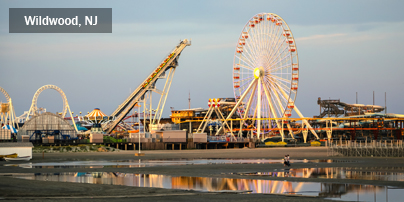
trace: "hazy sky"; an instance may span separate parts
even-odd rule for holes
[[[223,1],[219,0],[209,1],[64,1],[7,1],[1,0],[0,7],[0,84],[11,96],[18,116],[29,109],[34,94],[42,85],[51,84],[58,86],[65,92],[71,108],[74,112],[87,112],[97,107],[107,114],[111,114],[115,109],[145,78],[178,43],[183,38],[192,38],[192,45],[185,48],[179,59],[179,63],[170,91],[163,116],[168,117],[171,107],[178,109],[188,108],[188,93],[191,92],[191,108],[206,107],[209,98],[234,96],[232,78],[233,60],[235,49],[241,30],[250,18],[259,12],[277,13],[289,24],[296,41],[300,67],[300,77],[296,103],[302,113],[308,118],[319,114],[318,97],[337,99],[349,103],[355,103],[357,91],[360,104],[372,104],[373,90],[376,96],[375,104],[384,106],[384,93],[387,92],[387,105],[389,113],[404,113],[403,98],[403,87],[404,1],[349,0],[331,1],[322,0],[316,1],[256,1]],[[8,34],[8,22],[9,8],[112,8],[113,18],[113,34]],[[46,90],[39,96],[38,106],[53,112],[62,111],[62,99],[55,90]],[[5,97],[0,94],[0,101],[5,101]]]

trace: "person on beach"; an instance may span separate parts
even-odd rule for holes
[[[284,166],[287,165],[288,165],[288,159],[287,155],[285,155],[284,160]]]
[[[289,162],[290,158],[288,153],[287,155],[287,164],[289,168],[290,164],[290,160]]]

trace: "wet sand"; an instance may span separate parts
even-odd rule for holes
[[[53,182],[18,179],[7,176],[7,173],[48,173],[71,172],[109,172],[157,174],[176,176],[211,177],[249,179],[284,180],[292,181],[365,184],[404,187],[404,182],[366,180],[346,179],[302,178],[284,178],[265,176],[244,176],[230,174],[240,172],[267,172],[277,169],[284,169],[283,164],[218,164],[196,165],[178,165],[131,168],[126,167],[120,168],[109,167],[99,168],[26,168],[3,166],[5,164],[10,164],[10,162],[0,161],[0,199],[19,200],[25,200],[30,199],[42,201],[79,201],[83,200],[102,201],[131,201],[135,200],[148,201],[226,201],[234,200],[241,201],[329,201],[322,198],[276,194],[248,194],[226,193],[213,193],[156,188],[134,187],[115,185],[87,184],[64,182]],[[164,150],[142,151],[146,155],[138,157],[134,155],[138,151],[63,153],[45,153],[43,158],[41,153],[33,155],[32,163],[94,160],[134,160],[173,159],[209,159],[213,158],[238,159],[281,159],[286,154],[290,155],[292,159],[333,159],[343,162],[325,163],[293,163],[291,168],[350,167],[361,168],[361,171],[379,171],[404,172],[400,167],[404,167],[404,158],[361,158],[327,157],[327,148],[313,147],[307,148],[271,148],[239,149],[193,150],[172,151]]]

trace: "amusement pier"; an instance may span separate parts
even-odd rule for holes
[[[232,92],[220,92],[213,95],[235,95],[230,97],[207,97],[204,105],[191,108],[191,97],[189,91],[188,104],[177,109],[167,109],[166,104],[181,99],[170,94],[173,80],[182,80],[175,72],[187,70],[192,74],[192,84],[202,85],[218,79],[212,77],[220,74],[211,74],[208,82],[205,76],[194,76],[196,71],[186,64],[182,52],[198,45],[189,39],[182,39],[163,55],[157,66],[147,67],[127,68],[125,73],[132,77],[141,68],[151,72],[146,77],[132,83],[141,83],[137,86],[130,86],[130,92],[118,100],[123,102],[111,103],[118,96],[112,96],[104,89],[97,91],[102,99],[74,99],[77,95],[64,94],[69,90],[60,82],[48,84],[49,74],[41,78],[47,85],[41,84],[33,95],[31,104],[24,107],[18,106],[11,88],[3,85],[0,90],[6,99],[0,105],[0,200],[75,201],[208,201],[212,202],[235,201],[317,202],[330,201],[403,201],[404,179],[404,150],[403,137],[404,115],[395,113],[393,107],[387,112],[386,100],[383,106],[376,105],[374,95],[372,104],[351,103],[342,99],[324,99],[320,93],[308,104],[316,107],[315,117],[308,117],[303,109],[312,107],[297,105],[298,91],[302,89],[298,50],[293,32],[283,18],[273,13],[258,13],[248,20],[234,41],[234,63],[228,67],[231,78]],[[126,1],[113,12],[128,9],[123,16],[135,13],[139,17],[143,10],[152,9],[145,17],[159,19],[159,15],[166,17],[153,27],[177,29],[168,17],[181,18],[180,24],[186,29],[193,18],[189,16],[208,10],[210,16],[197,22],[207,23],[210,18],[219,22],[235,17],[225,10],[236,12],[232,1],[215,3],[208,9],[204,7],[210,3],[204,1],[198,10],[194,8],[199,2],[158,1],[153,4],[137,2]],[[402,22],[387,21],[385,8],[389,3],[383,2],[383,10],[378,9],[377,2],[364,2],[350,1],[349,8],[353,11],[370,12],[372,5],[377,8],[378,20],[385,20],[383,27],[404,25]],[[44,91],[57,91],[62,99],[63,107],[60,111],[49,111],[53,106],[39,106],[38,99]],[[327,9],[316,6],[323,1],[316,1],[311,12],[319,12],[322,17],[331,10],[342,8],[337,17],[355,23],[345,5],[326,1]],[[293,11],[294,16],[307,7],[312,7],[309,2],[294,1],[296,9],[282,2],[281,7]],[[128,17],[123,24],[142,28],[150,22],[131,21]],[[367,21],[359,29],[361,36],[374,24]],[[108,101],[109,109],[84,104]],[[113,89],[121,89],[123,77],[119,77],[119,82],[110,81],[105,85],[118,85]],[[92,106],[84,112],[77,111],[75,100],[80,100],[81,107]],[[105,81],[113,77],[106,74],[99,74],[96,81]],[[399,29],[395,28],[396,33],[385,35],[399,41]],[[142,33],[148,36],[142,39],[162,36],[151,34],[154,28]],[[303,14],[300,20],[313,22],[310,14]],[[132,59],[143,56],[148,51],[141,49]],[[239,12],[245,14],[250,9],[241,4]],[[330,76],[330,83],[341,83],[341,79]],[[375,73],[374,66],[366,66],[366,73]],[[326,35],[315,35],[315,41],[319,38],[329,41]],[[379,55],[382,46],[376,46],[371,48]],[[221,9],[220,18],[214,17],[215,9]],[[87,86],[100,88],[93,80]],[[157,5],[168,5],[156,13]],[[262,9],[267,2],[263,1],[256,4]],[[276,7],[276,2],[272,1],[266,7]],[[103,48],[109,49],[108,43],[100,43]],[[19,79],[33,86],[35,82]],[[226,4],[233,5],[223,10],[221,6]],[[384,62],[390,59],[383,58],[383,65],[394,64]],[[400,8],[399,3],[394,1],[394,8]],[[194,24],[201,30],[205,25]],[[163,41],[164,36],[153,42]],[[2,44],[4,50],[10,46]],[[214,93],[215,89],[209,89],[209,93]],[[220,31],[229,27],[221,26]],[[311,95],[318,92],[312,89]],[[84,64],[76,61],[77,66]],[[398,77],[387,78],[393,80]]]
[[[151,72],[139,86],[132,86],[136,89],[121,103],[116,103],[116,110],[111,114],[105,114],[102,109],[96,108],[86,114],[74,113],[70,108],[67,96],[58,85],[44,85],[35,92],[31,106],[20,116],[16,115],[12,100],[5,88],[0,88],[7,101],[1,104],[1,119],[0,142],[30,142],[35,145],[52,146],[95,144],[103,145],[123,150],[160,150],[209,149],[251,148],[262,147],[300,147],[325,146],[330,148],[331,155],[348,155],[403,156],[403,127],[404,115],[386,112],[385,106],[346,103],[342,100],[318,98],[317,103],[319,110],[318,116],[305,117],[295,104],[299,87],[299,68],[298,52],[293,34],[287,23],[278,15],[271,13],[259,13],[248,20],[238,38],[235,50],[232,74],[234,97],[226,98],[213,98],[206,100],[206,105],[199,108],[172,109],[169,119],[162,116],[175,72],[188,67],[179,67],[180,55],[185,48],[191,45],[191,40],[185,39],[175,45],[174,49],[164,56],[158,67],[150,68]],[[56,90],[63,98],[63,108],[61,112],[46,112],[46,106],[37,106],[38,97],[45,90]],[[161,90],[156,87],[156,82],[163,83]],[[152,105],[152,101],[158,99],[158,105]],[[357,148],[373,148],[372,152],[364,149]],[[392,148],[390,149],[378,149],[375,153],[374,148]],[[298,118],[291,118],[294,112]]]

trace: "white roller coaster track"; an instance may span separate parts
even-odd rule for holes
[[[47,89],[53,89],[60,93],[61,96],[63,100],[63,107],[62,114],[62,118],[64,118],[68,110],[70,114],[70,117],[74,117],[73,116],[68,103],[65,93],[58,87],[54,85],[45,85],[43,86],[37,90],[33,97],[31,106],[27,114],[26,120],[27,122],[30,118],[30,116],[38,115],[39,113],[38,114],[37,100],[41,92]],[[76,131],[78,131],[75,123],[74,118],[72,118],[73,125]]]

